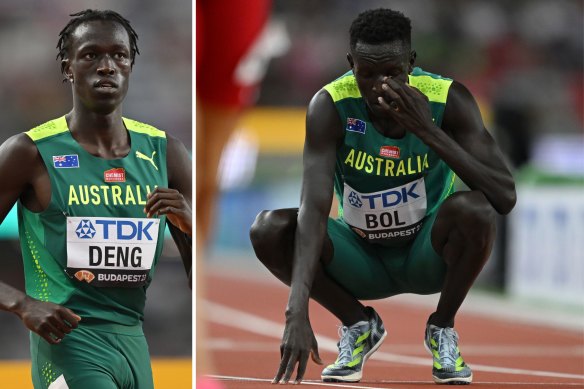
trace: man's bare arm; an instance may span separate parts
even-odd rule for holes
[[[331,97],[325,90],[320,90],[309,104],[306,123],[306,136],[303,159],[303,173],[301,199],[297,227],[295,235],[291,286],[286,313],[286,324],[281,345],[281,360],[279,369],[273,382],[288,382],[298,362],[296,383],[302,381],[310,354],[317,363],[321,363],[315,338],[308,317],[308,305],[310,293],[321,255],[327,231],[327,222],[333,194],[334,169],[336,161],[336,151],[342,139],[343,131],[339,117]]]
[[[496,211],[502,214],[508,214],[515,204],[516,198],[514,180],[504,163],[502,154],[485,128],[476,102],[470,93],[462,84],[454,82],[450,88],[442,124],[442,132],[432,121],[427,98],[418,90],[388,77],[383,88],[387,98],[379,101],[386,109],[387,114],[418,137],[440,156],[440,157],[471,189],[482,191]],[[398,110],[391,107],[388,101],[396,102]]]
[[[181,255],[186,272],[190,276],[192,264],[192,162],[187,150],[179,140],[167,134],[167,165],[169,188],[156,188],[149,196],[145,207],[145,211],[149,217],[153,215],[166,215],[169,222],[168,227]]]
[[[34,143],[24,133],[9,138],[0,148],[0,179],[3,184],[0,193],[0,223],[2,223],[10,210],[19,198],[36,211],[40,211],[46,207],[50,198],[50,188],[45,188],[49,176],[43,176],[46,170]],[[11,312],[17,315],[30,330],[36,333],[52,344],[59,343],[63,337],[77,327],[77,322],[82,319],[67,308],[48,302],[42,302],[29,297],[23,292],[0,281],[0,310]],[[44,193],[43,199],[34,194],[38,192]]]

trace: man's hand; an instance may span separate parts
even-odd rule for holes
[[[277,373],[272,383],[288,384],[297,363],[298,367],[296,378],[293,384],[298,384],[302,381],[307,365],[309,354],[315,363],[322,365],[323,363],[319,356],[317,342],[308,319],[294,317],[294,318],[287,319],[281,346],[280,345],[281,362]]]
[[[383,91],[378,100],[388,115],[407,130],[420,137],[433,126],[432,116],[427,97],[417,89],[395,79],[389,77],[385,77],[381,86]]]
[[[70,310],[62,306],[48,302],[44,302],[28,297],[26,297],[19,308],[15,312],[21,319],[27,328],[36,333],[51,344],[56,344],[60,343],[62,339],[74,329],[76,329],[81,318]]]
[[[180,192],[174,189],[156,187],[154,191],[148,194],[148,199],[144,211],[148,217],[166,215],[169,221],[187,235],[192,236],[192,211],[189,203]]]

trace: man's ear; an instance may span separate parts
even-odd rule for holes
[[[411,50],[410,55],[408,70],[408,73],[412,73],[417,55],[417,54],[415,50]]]
[[[64,81],[74,82],[73,81],[73,75],[70,69],[70,66],[69,59],[63,59],[61,62],[61,71],[64,77]]]
[[[351,69],[355,68],[354,67],[354,63],[353,58],[351,54],[352,53],[347,53],[347,59],[350,65]]]

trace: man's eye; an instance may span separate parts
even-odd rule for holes
[[[92,60],[90,59],[95,59],[96,56],[95,53],[86,53],[85,55],[84,53],[84,58],[87,59]]]
[[[115,58],[121,59],[125,59],[129,56],[125,53],[120,52],[115,54]]]

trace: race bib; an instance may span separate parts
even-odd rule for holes
[[[343,197],[343,217],[346,223],[358,234],[363,238],[373,243],[392,244],[398,244],[413,239],[422,226],[423,220],[426,214],[427,202],[424,179],[422,176],[421,178],[401,186],[373,193],[360,193],[345,183]]]
[[[118,218],[96,217],[67,217],[67,273],[81,282],[85,282],[97,287],[137,287],[142,286],[146,283],[148,274],[152,266],[156,252],[160,219],[151,218]]]

